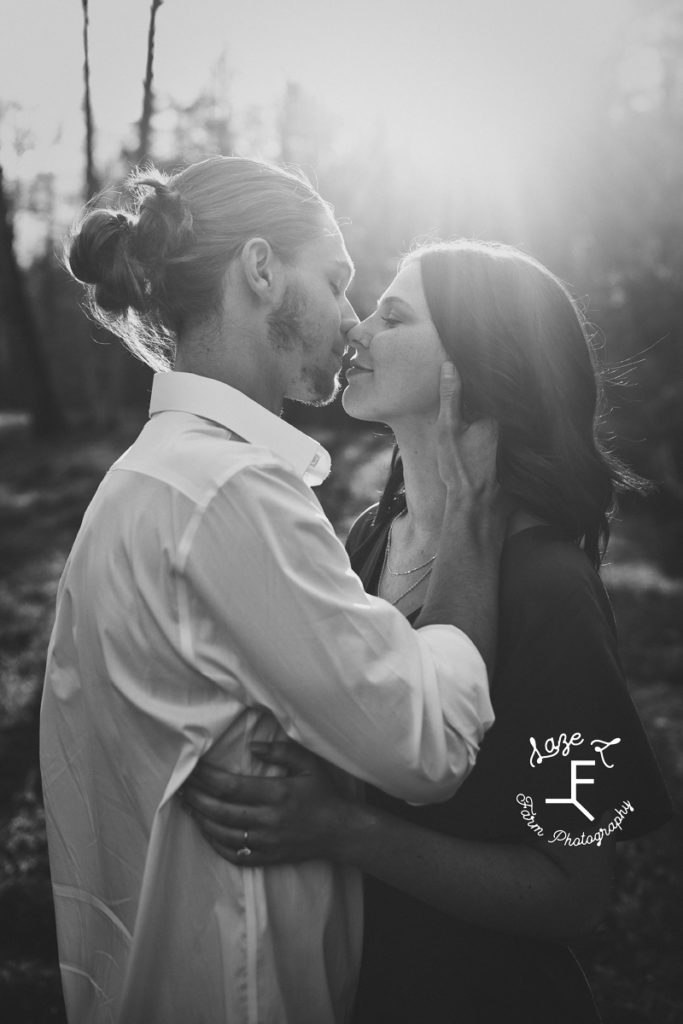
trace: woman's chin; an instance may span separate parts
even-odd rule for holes
[[[365,420],[372,421],[376,420],[376,416],[372,415],[372,411],[367,404],[357,399],[353,394],[353,386],[347,385],[342,394],[341,402],[345,411],[350,417]]]

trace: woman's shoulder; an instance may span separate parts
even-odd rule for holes
[[[346,548],[349,554],[353,554],[372,534],[375,524],[375,518],[379,503],[376,502],[364,510],[354,521],[349,532],[346,542]]]
[[[507,585],[523,594],[541,597],[548,601],[565,600],[574,592],[588,590],[597,594],[604,591],[599,574],[583,550],[552,527],[538,526],[521,531],[509,538],[504,547],[502,559],[501,572]]]
[[[500,607],[502,624],[516,632],[533,628],[546,630],[553,624],[565,632],[571,623],[577,631],[614,635],[616,630],[611,604],[599,574],[583,550],[551,527],[534,527],[512,536],[505,545],[501,566]]]

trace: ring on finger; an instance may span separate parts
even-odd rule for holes
[[[243,844],[241,848],[237,849],[236,856],[240,858],[249,858],[252,854],[252,850],[248,844],[248,831],[245,829],[243,839]]]

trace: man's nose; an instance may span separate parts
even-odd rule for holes
[[[348,340],[349,333],[359,324],[359,319],[352,305],[347,300],[346,304],[346,308],[343,313],[341,326],[342,332],[346,335]]]

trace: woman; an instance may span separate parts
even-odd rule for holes
[[[398,445],[382,500],[355,522],[346,545],[366,589],[389,600],[414,622],[424,599],[443,516],[444,496],[435,454],[438,370],[445,357],[455,364],[461,387],[461,411],[466,422],[489,416],[499,421],[498,481],[512,508],[501,571],[499,639],[492,695],[497,720],[484,742],[476,766],[454,798],[436,806],[412,807],[372,790],[365,805],[336,796],[319,763],[302,751],[280,745],[255,751],[290,775],[277,781],[231,778],[200,768],[186,791],[187,802],[213,847],[230,860],[245,829],[258,865],[320,856],[362,868],[367,874],[364,961],[355,1019],[363,1024],[414,1022],[542,1022],[581,1024],[599,1020],[581,969],[564,942],[594,926],[607,899],[614,839],[640,835],[660,825],[669,813],[668,797],[620,671],[611,609],[597,573],[607,540],[614,490],[638,483],[596,442],[595,427],[599,394],[585,322],[563,284],[538,262],[508,246],[463,241],[420,248],[407,258],[373,314],[350,333],[354,350],[343,407],[353,417],[390,424]]]

